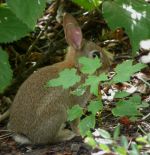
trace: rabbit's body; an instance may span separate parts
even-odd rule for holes
[[[52,143],[59,140],[57,136],[62,124],[66,122],[67,118],[67,109],[71,108],[73,105],[86,102],[89,93],[85,93],[82,97],[78,97],[70,94],[70,89],[64,89],[61,87],[44,87],[49,80],[57,77],[59,72],[66,68],[71,68],[75,67],[74,61],[70,61],[73,63],[69,63],[65,60],[64,62],[58,63],[51,66],[47,66],[40,69],[32,74],[21,86],[14,100],[13,105],[11,109],[9,128],[16,133],[19,133],[25,135],[34,143]]]
[[[75,134],[69,130],[63,129],[63,126],[67,119],[67,110],[73,106],[73,105],[78,104],[82,105],[86,103],[90,95],[89,90],[87,90],[85,94],[80,97],[70,94],[70,89],[64,89],[61,87],[51,87],[49,88],[45,86],[48,81],[58,77],[58,73],[66,68],[75,68],[79,71],[80,66],[78,63],[78,58],[82,56],[92,57],[94,52],[95,51],[99,51],[99,55],[106,56],[102,52],[101,48],[92,42],[88,42],[82,39],[82,33],[76,21],[70,14],[66,14],[64,18],[64,27],[66,39],[70,46],[67,53],[66,57],[64,61],[53,65],[44,67],[33,73],[20,87],[12,105],[10,112],[10,119],[8,127],[14,132],[14,136],[15,140],[21,143],[29,143],[29,142],[37,144],[38,143],[53,143],[57,142],[71,139]],[[77,126],[78,122],[77,120],[72,123],[71,127],[72,127],[73,131],[77,132]],[[75,88],[83,82],[81,82],[74,86]],[[84,81],[85,76],[80,78]]]

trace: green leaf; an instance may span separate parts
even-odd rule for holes
[[[118,146],[115,148],[115,152],[116,152],[120,155],[127,155],[127,152],[125,148],[120,146]]]
[[[107,145],[105,144],[99,144],[99,148],[104,151],[106,152],[110,152],[111,151]]]
[[[13,74],[10,66],[8,58],[8,54],[0,48],[0,93],[2,93],[7,86],[11,84],[9,83],[11,83]]]
[[[72,1],[85,9],[89,11],[92,11],[93,10],[100,5],[102,1],[100,0],[72,0]]]
[[[87,116],[83,119],[80,121],[79,126],[80,132],[82,136],[85,136],[88,132],[89,130],[95,127],[95,116],[94,115],[90,115],[88,116]]]
[[[122,91],[120,91],[115,94],[115,98],[124,98],[130,95],[128,92]]]
[[[85,57],[81,57],[80,59],[79,57],[79,63],[83,65],[81,68],[81,72],[85,74],[92,74],[99,68],[101,68],[99,67],[103,64],[100,63],[100,59],[98,57],[94,58],[95,59]]]
[[[128,149],[129,146],[127,138],[125,136],[121,136],[121,145],[126,149]]]
[[[88,86],[89,84],[90,88],[90,93],[95,95],[98,96],[98,88],[100,81],[104,81],[108,80],[108,78],[106,74],[104,73],[103,73],[98,76],[93,76],[95,75],[91,76],[93,75],[89,76],[88,77],[85,82],[85,85]]]
[[[140,155],[140,152],[139,152],[137,144],[134,142],[132,142],[131,145],[132,150],[130,152],[131,155]]]
[[[26,35],[27,33],[31,31],[28,27],[17,18],[8,8],[0,7],[0,43],[6,43],[10,42],[15,41]]]
[[[129,100],[126,101],[125,99],[124,101],[120,101],[116,103],[116,107],[112,109],[112,112],[114,116],[135,116],[140,115],[140,112],[136,109],[138,109],[138,106],[131,101]]]
[[[98,131],[101,137],[105,138],[106,139],[111,139],[111,137],[110,133],[105,130],[101,129],[98,129]]]
[[[92,147],[95,148],[97,144],[96,143],[95,139],[92,137],[86,137],[85,140],[86,143]]]
[[[113,81],[117,83],[120,82],[122,82],[129,81],[131,76],[135,73],[141,70],[141,69],[146,67],[147,66],[141,63],[135,64],[136,65],[131,64],[133,63],[133,60],[127,60],[129,61],[124,61],[120,64],[117,65],[115,69],[116,74],[113,78]]]
[[[137,95],[132,95],[134,96],[130,97],[130,101],[135,104],[137,105],[141,104],[141,96]]]
[[[102,8],[103,15],[109,26],[113,30],[119,27],[123,27],[128,35],[130,39],[134,54],[138,51],[139,46],[139,42],[142,40],[149,39],[150,37],[150,28],[149,30],[150,24],[150,13],[149,15],[150,10],[150,6],[146,1],[140,0],[125,0],[127,1],[121,0],[114,0],[112,1],[104,1]]]
[[[88,110],[90,113],[91,111],[93,115],[94,115],[101,110],[102,110],[103,106],[102,101],[98,100],[94,100],[90,101],[90,104],[88,106]]]
[[[148,142],[145,135],[143,138],[142,136],[138,137],[136,139],[137,142],[148,144]]]
[[[10,8],[11,11],[23,22],[31,29],[33,29],[35,26],[37,22],[37,19],[42,15],[46,5],[46,0],[24,0],[26,1],[18,0],[7,0],[7,3]]]
[[[114,130],[113,137],[114,140],[118,140],[120,133],[120,125],[117,125]]]
[[[81,117],[83,113],[83,109],[78,105],[73,106],[71,109],[70,109],[67,111],[68,115],[67,119],[68,117],[68,121],[72,121],[77,118]]]
[[[61,86],[65,89],[66,89],[74,85],[78,82],[80,81],[80,76],[76,75],[77,70],[73,68],[74,69],[65,69],[59,73],[59,77],[55,79],[50,80],[47,84],[48,84],[49,88],[51,85],[52,87]]]

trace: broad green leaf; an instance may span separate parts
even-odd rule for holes
[[[27,26],[16,17],[14,13],[11,12],[8,8],[0,7],[0,43],[6,43],[10,42],[15,41],[26,35],[27,35],[27,33],[31,31]]]
[[[102,110],[103,106],[102,101],[98,100],[94,100],[90,101],[90,102],[88,106],[88,110],[90,113],[91,111],[93,115],[94,115],[101,110]]]
[[[7,86],[11,83],[13,74],[10,66],[8,58],[8,54],[0,48],[0,93],[2,93]]]
[[[130,93],[124,91],[120,91],[115,94],[115,98],[124,98],[130,95]]]
[[[116,107],[112,109],[112,112],[114,116],[136,116],[140,115],[140,112],[138,110],[138,106],[135,104],[131,102],[133,101],[128,100],[126,101],[125,99],[124,101],[120,101],[116,103]]]
[[[120,64],[117,65],[115,69],[116,74],[113,78],[113,81],[117,83],[120,82],[122,82],[129,81],[131,76],[135,73],[141,70],[141,69],[146,67],[146,65],[145,65],[141,63],[140,63],[133,65],[133,60],[127,60],[129,61],[124,61]]]
[[[11,11],[23,22],[31,29],[33,29],[35,26],[37,22],[37,19],[43,14],[46,4],[46,0],[23,0],[25,1],[19,0],[7,0],[7,3],[10,8]]]
[[[142,0],[112,0],[114,1],[108,0],[110,1],[104,1],[102,8],[103,15],[110,28],[114,30],[115,29],[119,27],[123,27],[128,35],[130,39],[131,44],[133,49],[134,54],[138,51],[139,47],[139,42],[142,40],[149,39],[150,37],[150,13],[149,15],[150,10],[150,6],[146,1]]]
[[[104,73],[103,73],[98,76],[93,76],[95,75],[88,76],[88,77],[85,82],[85,85],[88,86],[89,84],[90,88],[90,93],[95,95],[98,96],[98,88],[100,81],[104,81],[108,80],[108,78],[106,74]]]
[[[50,80],[47,84],[50,88],[51,85],[52,87],[61,86],[65,89],[66,89],[74,85],[78,82],[80,81],[80,76],[76,75],[77,70],[73,68],[74,69],[65,69],[59,73],[59,77],[55,79]]]
[[[111,139],[111,137],[110,133],[105,130],[101,129],[98,129],[98,131],[101,137],[105,138],[106,139]]]
[[[89,11],[92,11],[93,10],[100,5],[102,1],[100,0],[72,0],[72,1],[85,9]]]
[[[101,68],[99,67],[103,64],[100,63],[100,59],[97,57],[94,59],[85,57],[81,57],[80,59],[79,57],[79,63],[83,65],[81,68],[81,72],[85,74],[92,74],[99,68]]]
[[[78,105],[73,106],[71,109],[70,109],[67,111],[68,115],[68,121],[72,121],[77,118],[81,117],[83,113],[83,109]]]
[[[80,121],[79,126],[80,132],[82,136],[85,136],[88,132],[89,130],[95,127],[95,116],[94,115],[90,115],[88,116],[87,116],[83,119]]]

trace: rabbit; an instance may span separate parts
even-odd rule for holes
[[[89,90],[86,91],[84,95],[80,96],[81,97],[70,94],[70,89],[64,89],[61,87],[44,87],[49,80],[53,79],[58,77],[58,73],[63,70],[67,68],[75,68],[78,70],[80,69],[80,65],[78,63],[78,59],[82,56],[94,58],[95,56],[99,56],[103,61],[102,61],[104,68],[108,67],[110,64],[109,58],[105,52],[99,46],[92,42],[84,40],[83,38],[81,29],[78,23],[72,15],[68,13],[65,13],[63,19],[63,26],[66,40],[69,46],[64,61],[48,66],[39,69],[28,77],[20,87],[15,97],[10,109],[10,116],[8,125],[8,129],[13,132],[13,137],[15,141],[21,144],[51,144],[68,140],[72,139],[74,136],[79,134],[79,131],[77,127],[79,122],[78,120],[73,121],[71,124],[72,131],[68,129],[64,129],[64,125],[67,120],[67,110],[76,104],[80,104],[81,106],[86,103],[90,94]],[[82,84],[80,82],[78,85]],[[81,78],[84,80],[84,77]]]

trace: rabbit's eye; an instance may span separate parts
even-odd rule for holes
[[[91,55],[93,59],[94,58],[97,56],[99,59],[100,57],[100,52],[98,51],[92,51]]]

